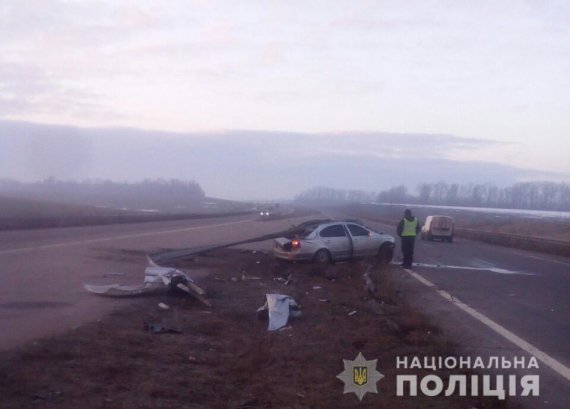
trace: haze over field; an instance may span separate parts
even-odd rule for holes
[[[232,131],[216,133],[179,134],[128,129],[88,129],[35,125],[23,123],[0,122],[0,145],[4,147],[0,153],[0,175],[24,180],[35,180],[49,175],[64,180],[104,179],[134,181],[155,177],[189,179],[197,180],[209,196],[238,199],[264,199],[275,197],[289,198],[309,187],[321,185],[351,189],[380,190],[399,184],[406,184],[412,187],[426,180],[446,180],[451,183],[475,182],[508,185],[517,180],[530,178],[561,179],[565,174],[516,168],[505,164],[453,160],[454,156],[501,143],[442,135],[367,133],[314,134],[285,132]]]
[[[570,181],[570,120],[570,5],[563,1],[460,2],[385,1],[270,2],[117,0],[112,2],[47,0],[39,2],[5,1],[0,6],[0,177],[31,181],[54,177],[65,180],[108,179],[120,181],[167,178],[198,181],[207,195],[232,199],[287,198],[315,185],[346,189],[381,190],[404,183],[412,190],[420,182],[489,183],[503,186],[526,180]]]

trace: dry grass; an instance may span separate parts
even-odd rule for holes
[[[490,399],[450,397],[426,398],[399,398],[395,396],[396,357],[406,355],[450,355],[452,346],[442,333],[420,313],[408,306],[397,291],[390,268],[373,267],[371,274],[377,288],[375,295],[365,291],[362,273],[369,267],[367,262],[340,264],[320,271],[309,265],[278,265],[268,254],[223,250],[184,264],[188,267],[209,268],[213,273],[200,283],[212,296],[213,309],[207,310],[190,299],[155,297],[58,338],[41,341],[20,351],[3,354],[0,369],[0,407],[5,408],[349,408],[357,406],[363,408],[499,408],[499,403]],[[336,377],[343,369],[342,359],[354,359],[360,351],[368,359],[378,359],[378,370],[387,376],[378,383],[379,395],[367,394],[360,404],[353,394],[343,395],[343,385]],[[257,318],[255,311],[269,291],[292,295],[302,307],[304,317],[291,321],[291,329],[270,333],[266,331],[267,322]],[[152,335],[142,329],[145,321],[157,322],[184,330],[182,335],[171,334]],[[273,278],[293,274],[291,284],[286,286]],[[259,276],[262,280],[240,280],[242,269],[249,276]],[[160,300],[172,306],[170,311],[159,310],[156,305]]]

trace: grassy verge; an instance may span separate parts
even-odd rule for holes
[[[190,299],[164,296],[147,298],[127,309],[59,337],[40,341],[21,350],[2,354],[0,369],[1,408],[331,408],[499,408],[507,405],[494,399],[452,396],[424,397],[396,397],[396,356],[453,355],[454,344],[419,311],[412,309],[400,295],[390,267],[369,266],[368,262],[348,263],[319,269],[311,265],[280,264],[264,252],[226,249],[177,263],[178,267],[206,270],[211,273],[199,283],[209,294],[214,307],[207,309]],[[343,371],[343,359],[354,359],[360,351],[368,359],[378,359],[378,370],[386,376],[378,384],[378,394],[367,394],[360,403],[354,394],[343,394],[343,383],[335,377]],[[290,295],[302,306],[303,317],[291,321],[287,329],[270,333],[266,331],[267,321],[257,317],[256,309],[265,302],[265,294],[274,292]],[[182,331],[182,334],[151,334],[143,329],[143,322],[153,322]],[[363,273],[369,269],[376,290],[371,292],[364,289]],[[158,302],[166,302],[171,308],[165,311],[157,307]],[[438,372],[444,379],[449,374]],[[289,279],[288,286],[281,278]]]
[[[76,205],[6,197],[0,197],[0,230],[13,230],[97,225],[151,222],[232,216],[252,213],[245,204],[215,199],[207,199],[217,206],[213,208],[200,208],[199,204],[195,205],[196,210],[190,209],[183,213],[157,213],[129,210],[102,208],[91,206]]]

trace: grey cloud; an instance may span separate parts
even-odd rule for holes
[[[355,155],[377,157],[413,157],[448,158],[458,151],[473,150],[486,147],[510,144],[502,142],[472,138],[462,138],[450,135],[440,134],[391,133],[383,132],[345,132],[332,134],[323,134],[318,136],[321,146],[327,147],[319,149],[324,152],[331,152],[337,155]]]
[[[531,175],[546,179],[560,177],[560,174],[521,169],[501,164],[480,162],[461,162],[431,155],[435,151],[464,146],[471,147],[486,146],[495,142],[475,139],[464,139],[446,135],[372,133],[345,133],[341,135],[311,134],[290,132],[228,131],[219,133],[183,134],[122,128],[79,128],[63,126],[51,126],[10,121],[0,121],[0,173],[5,177],[23,180],[36,180],[51,176],[68,180],[105,179],[133,181],[158,177],[198,180],[209,195],[238,199],[253,198],[290,197],[302,190],[317,185],[351,189],[379,190],[402,183],[412,188],[421,182],[443,180],[460,183],[466,182],[508,184]],[[406,148],[414,144],[422,145],[414,159],[397,157],[378,157],[382,150]],[[353,155],[345,154],[351,148]]]
[[[43,92],[53,91],[55,87],[52,81],[44,70],[35,65],[4,62],[0,61],[0,92],[12,94],[24,94],[33,96]]]
[[[100,96],[94,93],[85,91],[77,87],[66,85],[59,76],[55,76],[34,64],[12,63],[0,60],[0,117],[25,113],[41,113],[50,114],[54,112],[65,113],[72,115],[79,115],[85,118],[116,119],[122,118],[122,116],[106,108]]]
[[[32,2],[16,0],[7,0],[2,3],[0,11],[0,32],[3,38],[15,41],[43,41],[55,39],[62,44],[95,45],[101,45],[120,42],[132,34],[133,30],[154,28],[163,26],[162,22],[149,12],[140,7],[130,6],[118,6],[111,3],[97,2],[73,2],[57,0],[45,0]]]

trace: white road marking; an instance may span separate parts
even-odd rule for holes
[[[487,271],[496,273],[500,274],[504,274],[533,275],[537,275],[533,273],[527,273],[489,266],[490,267],[480,267],[460,266],[452,265],[438,264],[416,263],[416,262],[412,264],[417,267],[433,268],[444,269],[455,269],[477,271]]]
[[[212,228],[221,227],[245,223],[251,222],[251,220],[242,220],[233,222],[184,228],[159,231],[148,232],[106,237],[79,241],[73,241],[28,247],[16,248],[15,249],[1,250],[0,255],[9,254],[16,254],[30,251],[34,251],[64,247],[78,246],[81,245],[133,238],[161,235],[183,232]]]
[[[484,242],[471,239],[465,239],[463,240],[469,244],[469,242],[474,243],[477,245],[481,245],[485,246],[492,247],[497,251],[510,255],[516,255],[527,258],[530,258],[546,262],[558,264],[566,266],[570,266],[569,262],[562,261],[555,259],[529,254],[533,250],[520,250],[516,248],[507,247]]]
[[[451,302],[456,306],[491,329],[531,355],[535,356],[536,358],[569,381],[570,381],[570,368],[569,368],[550,356],[497,323],[466,304],[462,302],[445,291],[441,290],[437,290],[440,295],[445,299]],[[432,288],[437,286],[412,270],[405,269],[410,275],[425,285]]]
[[[519,252],[516,252],[517,254],[522,256],[525,257],[536,259],[542,261],[559,264],[566,266],[570,266],[570,263],[557,260],[553,259],[550,259],[538,256],[527,254]]]

